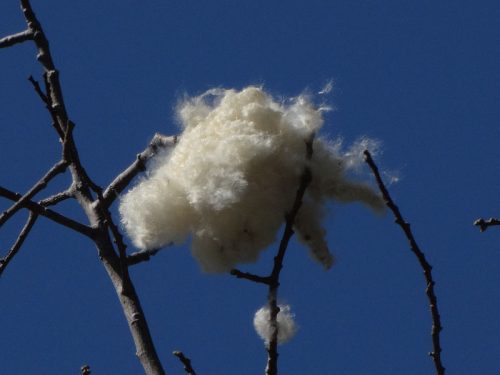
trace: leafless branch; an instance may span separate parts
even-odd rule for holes
[[[0,227],[22,207],[24,203],[32,198],[36,194],[45,188],[50,181],[56,176],[66,170],[68,164],[65,160],[61,160],[52,167],[36,184],[13,205],[7,210],[0,215]]]
[[[96,245],[103,265],[114,287],[118,297],[130,330],[136,349],[136,355],[141,363],[147,375],[164,375],[165,373],[156,351],[140,301],[133,284],[130,279],[122,280],[129,275],[122,272],[122,265],[119,257],[115,252],[107,230],[100,230],[96,239]],[[103,225],[102,229],[106,229]]]
[[[184,366],[184,371],[185,371],[187,375],[196,375],[196,374],[191,364],[191,360],[184,355],[181,351],[174,351],[173,354],[181,361]]]
[[[128,265],[126,251],[126,246],[123,240],[123,237],[118,228],[114,222],[111,214],[108,208],[103,208],[97,204],[97,210],[103,215],[104,219],[104,223],[107,227],[111,233],[115,245],[118,250],[119,256],[122,280],[123,284],[122,286],[124,289],[128,288],[131,282],[128,271]],[[99,199],[97,202],[102,202],[102,195],[99,191]]]
[[[495,218],[491,218],[487,220],[483,219],[485,218],[481,218],[474,221],[473,225],[477,226],[479,227],[481,232],[482,232],[486,231],[489,227],[494,226],[499,226],[500,224],[500,220]]]
[[[142,251],[133,253],[127,256],[127,263],[129,266],[137,264],[142,262],[149,261],[151,257],[157,254],[160,249],[154,249],[156,250]]]
[[[120,302],[136,347],[136,353],[147,375],[163,375],[164,371],[154,346],[139,298],[128,275],[124,244],[121,235],[108,210],[109,205],[104,205],[104,198],[102,189],[92,181],[81,163],[72,132],[74,125],[67,114],[58,73],[52,58],[47,38],[32,8],[29,0],[20,0],[22,10],[28,26],[27,34],[31,36],[37,48],[37,58],[44,70],[45,93],[41,90],[40,86],[34,79],[30,79],[37,93],[46,106],[63,146],[63,159],[72,175],[72,184],[68,191],[54,195],[39,203],[35,203],[30,199],[40,190],[37,185],[24,196],[0,187],[0,195],[19,203],[5,217],[10,216],[19,208],[24,207],[36,214],[45,216],[58,223],[82,233],[93,240],[98,250],[98,254],[109,277],[112,282]],[[91,227],[84,225],[55,212],[43,206],[60,202],[69,197],[76,199],[88,217]],[[4,46],[11,45],[13,41],[20,42],[28,35],[22,36],[12,36],[2,39]],[[118,183],[117,193],[130,182],[131,178],[127,181]],[[110,236],[114,237],[114,245]],[[118,255],[114,246],[118,249]]]
[[[411,230],[409,223],[405,221],[399,209],[392,199],[386,187],[383,182],[378,169],[368,150],[364,151],[365,160],[371,169],[375,177],[378,186],[388,207],[390,208],[394,215],[395,221],[402,229],[410,245],[411,250],[417,258],[425,276],[426,284],[426,294],[429,301],[432,319],[432,327],[431,334],[433,346],[433,351],[429,354],[433,359],[435,366],[437,375],[444,375],[445,369],[442,364],[441,355],[442,349],[440,343],[440,333],[442,328],[437,299],[435,292],[435,283],[432,276],[432,267],[427,261],[424,254],[418,245]]]
[[[38,213],[30,212],[28,219],[11,249],[3,259],[0,259],[0,276],[13,258],[17,254],[35,223],[38,217]],[[64,192],[59,193],[45,199],[39,202],[39,205],[45,207],[56,204],[72,196],[69,190]]]
[[[5,269],[20,249],[35,223],[38,217],[38,215],[31,212],[26,223],[22,229],[18,237],[13,245],[10,250],[4,258],[0,259],[0,277]]]
[[[273,282],[272,281],[270,277],[264,277],[256,275],[251,273],[245,272],[243,272],[237,269],[231,269],[230,274],[237,277],[238,278],[246,279],[254,282],[269,285]]]
[[[312,176],[310,168],[306,165],[300,179],[299,185],[292,208],[285,216],[285,227],[283,235],[280,242],[277,254],[274,259],[273,268],[270,275],[266,277],[259,276],[249,273],[239,271],[235,269],[231,270],[231,275],[251,281],[268,285],[268,304],[270,311],[270,317],[269,321],[271,329],[271,336],[267,347],[268,357],[266,371],[266,375],[276,375],[278,371],[277,363],[279,354],[277,349],[278,341],[278,331],[277,316],[280,310],[278,304],[278,291],[280,283],[280,275],[289,242],[294,233],[293,227],[295,219],[302,205],[303,198],[306,190],[312,180]],[[306,141],[306,161],[312,159],[313,149],[314,134],[312,134],[309,140]]]
[[[293,227],[295,219],[300,209],[305,192],[312,179],[312,175],[309,166],[306,166],[303,171],[292,209],[285,217],[285,229],[279,247],[278,253],[274,260],[274,266],[270,277],[272,281],[269,286],[268,297],[268,303],[270,310],[270,315],[271,337],[268,347],[268,359],[266,371],[266,375],[276,375],[278,372],[277,366],[278,354],[277,348],[278,340],[278,331],[277,316],[280,310],[278,306],[278,290],[280,283],[279,281],[284,259],[289,242],[294,233]],[[310,140],[306,143],[306,153],[307,161],[311,159],[313,151],[313,135]]]
[[[51,55],[48,41],[38,20],[32,8],[29,0],[20,0],[21,5],[21,9],[25,17],[28,26],[28,30],[32,33],[35,44],[38,50],[37,59],[43,66],[47,75],[47,80],[50,85],[50,91],[46,93],[50,98],[53,107],[60,117],[62,128],[64,131],[67,121],[67,115],[59,82],[58,73],[56,69]]]
[[[48,105],[50,105],[50,103],[49,99],[45,93],[42,90],[38,82],[30,75],[28,79],[32,85],[35,91],[42,101]]]
[[[39,200],[39,204],[45,207],[52,206],[57,204],[70,198],[74,198],[74,193],[72,188],[71,188],[67,190],[53,195],[40,201]]]
[[[26,208],[32,212],[45,217],[55,222],[78,232],[86,236],[86,237],[93,238],[94,232],[92,228],[78,222],[61,214],[49,209],[38,203],[34,202],[30,200],[25,200],[21,206],[21,207]],[[16,202],[20,200],[23,196],[21,194],[15,193],[7,189],[0,187],[0,195],[12,201]]]
[[[137,174],[145,170],[147,161],[157,154],[160,149],[174,146],[177,142],[177,136],[165,136],[157,133],[152,139],[149,145],[144,151],[137,155],[135,162],[131,164],[128,168],[118,175],[105,190],[103,194],[103,199],[102,203],[104,207],[109,207],[119,195],[130,183]]]
[[[33,35],[32,31],[28,29],[28,30],[23,31],[12,35],[7,36],[1,39],[0,40],[0,48],[3,48],[10,47],[16,44],[25,42],[33,39]]]
[[[52,110],[52,105],[50,97],[45,93],[42,90],[38,82],[31,75],[28,79],[31,83],[35,91],[39,97],[45,104],[45,106],[49,113],[52,119],[52,125],[58,134],[61,141],[66,138],[66,145],[67,143],[67,137],[68,131],[64,132],[59,125],[58,118],[57,120],[57,115],[53,109]],[[50,87],[46,79],[46,75],[44,75],[45,86],[48,93],[49,89],[50,91]],[[63,152],[63,155],[66,155],[66,152]]]

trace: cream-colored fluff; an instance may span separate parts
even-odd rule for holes
[[[278,344],[283,344],[291,340],[296,333],[298,328],[295,322],[295,315],[291,311],[291,307],[288,305],[279,304],[279,310],[276,320],[278,331],[277,340]],[[257,333],[264,341],[266,345],[269,345],[272,337],[272,331],[270,321],[270,307],[267,305],[259,309],[255,314],[253,324]]]
[[[307,163],[305,141],[323,125],[322,109],[316,107],[305,97],[297,97],[286,104],[277,102],[261,88],[250,86],[240,91],[216,89],[197,97],[185,99],[178,107],[178,116],[183,128],[178,144],[169,152],[156,157],[146,177],[122,197],[120,208],[122,222],[136,247],[145,250],[157,249],[171,243],[182,244],[191,233],[193,254],[203,269],[208,272],[226,272],[237,264],[256,261],[260,252],[274,241],[277,232],[284,220],[284,215],[292,206],[302,173]],[[314,152],[310,163],[313,179],[296,222],[299,239],[311,249],[311,255],[329,269],[333,261],[325,240],[325,230],[321,227],[322,206],[327,198],[343,202],[360,201],[378,210],[384,205],[380,197],[367,185],[349,181],[345,175],[346,168],[354,165],[353,152],[341,155],[338,146],[333,146],[317,137],[313,145]]]

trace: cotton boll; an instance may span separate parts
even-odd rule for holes
[[[354,153],[341,154],[339,145],[333,145],[320,138],[314,139],[312,160],[306,158],[306,143],[323,125],[323,109],[315,107],[307,96],[300,96],[285,103],[277,102],[260,87],[249,86],[241,91],[214,89],[194,98],[186,98],[178,105],[177,116],[184,130],[172,152],[159,154],[148,167],[148,174],[123,196],[119,208],[123,224],[134,245],[144,250],[156,249],[171,243],[181,243],[192,235],[192,253],[205,272],[226,272],[240,263],[256,262],[261,251],[273,243],[286,214],[293,204],[304,168],[309,165],[313,178],[304,198],[304,204],[295,224],[300,240],[310,248],[312,256],[329,269],[333,261],[325,240],[325,231],[321,224],[323,205],[327,198],[343,202],[360,201],[375,209],[382,207],[381,198],[368,186],[349,180],[345,172],[354,165]]]
[[[278,340],[278,344],[282,344],[291,340],[296,333],[298,328],[294,320],[295,314],[292,313],[290,305],[278,305],[280,310],[277,316],[278,334],[277,338]],[[255,329],[258,334],[264,341],[267,346],[271,339],[272,332],[270,322],[270,308],[266,305],[258,310],[255,314],[253,323]]]

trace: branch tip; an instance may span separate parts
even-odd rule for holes
[[[173,351],[173,355],[177,357],[181,362],[184,366],[184,371],[189,375],[196,375],[191,363],[191,360],[184,355],[183,352],[179,351]]]
[[[364,153],[365,161],[369,166],[374,176],[378,186],[388,207],[393,213],[396,222],[402,229],[409,243],[411,250],[417,258],[420,265],[423,271],[426,282],[426,293],[431,311],[432,325],[431,335],[433,348],[432,355],[437,375],[444,375],[445,369],[442,364],[441,356],[440,333],[442,329],[441,321],[437,303],[437,297],[434,289],[435,283],[432,277],[432,268],[426,259],[424,254],[418,245],[411,230],[411,225],[405,221],[398,207],[394,202],[387,189],[380,175],[379,170],[372,157],[369,151],[365,149]]]

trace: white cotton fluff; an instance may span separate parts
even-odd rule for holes
[[[295,315],[291,311],[291,307],[288,305],[277,305],[280,309],[276,319],[278,327],[278,337],[277,335],[278,344],[282,344],[291,340],[296,333],[298,329],[294,319]],[[266,305],[258,310],[255,314],[253,324],[257,333],[264,341],[267,346],[271,340],[271,335],[272,333],[270,321],[270,308]]]
[[[368,185],[348,180],[345,174],[346,170],[354,167],[358,146],[345,154],[340,154],[340,144],[331,144],[317,136],[314,141],[312,159],[307,162],[305,142],[323,125],[323,109],[315,107],[306,96],[300,96],[284,103],[276,101],[260,87],[249,86],[240,91],[217,89],[211,90],[200,96],[185,99],[178,105],[177,114],[183,129],[177,144],[170,152],[159,155],[150,165],[147,175],[122,197],[119,209],[123,225],[135,246],[143,250],[154,250],[169,244],[181,244],[192,234],[192,253],[205,272],[227,272],[239,263],[255,262],[260,252],[273,242],[287,212],[293,205],[301,174],[308,163],[312,172],[312,182],[307,191],[295,224],[299,240],[310,248],[312,256],[328,269],[334,263],[325,240],[325,231],[321,224],[325,199],[332,199],[341,202],[361,201],[375,210],[383,208],[382,199]],[[357,164],[363,159],[357,154]]]

